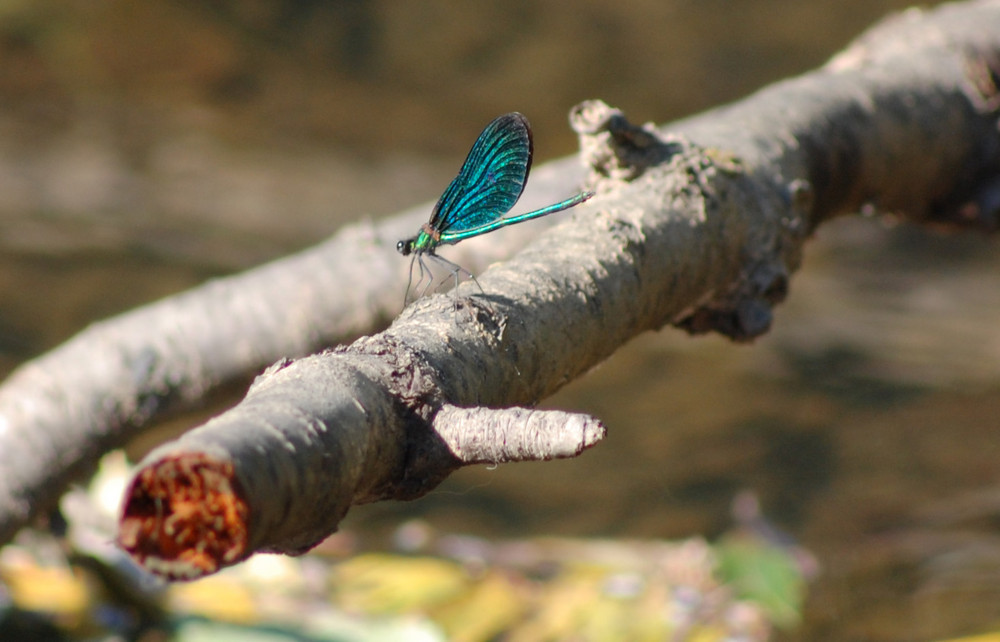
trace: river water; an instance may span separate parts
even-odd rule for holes
[[[581,99],[597,97],[624,109],[635,120],[664,122],[734,99],[768,82],[814,68],[899,2],[594,2],[566,11],[561,3],[216,3],[211,11],[193,3],[12,4],[0,14],[0,46],[7,61],[0,75],[0,197],[0,365],[4,372],[67,338],[92,321],[318,242],[350,220],[387,214],[436,197],[466,152],[470,133],[497,114],[517,108],[532,117],[539,160],[573,152],[564,113]],[[816,555],[822,571],[811,587],[805,623],[794,639],[922,639],[984,630],[1000,618],[1000,572],[998,460],[1000,263],[993,241],[970,234],[943,236],[878,217],[845,217],[819,229],[769,335],[746,347],[715,337],[692,338],[672,329],[644,335],[543,405],[597,414],[610,428],[606,441],[576,460],[461,471],[420,501],[358,508],[348,519],[349,528],[372,529],[420,516],[442,529],[496,536],[547,534],[665,538],[720,534],[731,526],[730,503],[742,490],[756,491],[766,516]]]

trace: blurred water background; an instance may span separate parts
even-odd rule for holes
[[[0,372],[55,346],[92,321],[313,244],[354,220],[386,215],[439,196],[482,126],[501,112],[527,113],[535,129],[536,163],[575,152],[565,114],[580,100],[597,97],[624,110],[632,121],[664,123],[741,97],[767,83],[816,68],[873,22],[908,5],[901,1],[686,0],[629,2],[492,0],[474,3],[257,0],[91,1],[9,0],[0,7]],[[463,470],[421,501],[357,507],[344,527],[379,538],[407,518],[422,518],[439,528],[490,536],[560,535],[665,538],[720,534],[731,526],[730,503],[741,490],[754,490],[769,518],[816,555],[823,570],[810,591],[803,627],[788,639],[921,639],[980,630],[1000,620],[1000,497],[997,438],[1000,371],[1000,262],[993,241],[970,234],[948,236],[854,215],[820,228],[770,334],[748,347],[667,330],[639,338],[544,405],[594,413],[607,422],[609,438],[577,460]]]

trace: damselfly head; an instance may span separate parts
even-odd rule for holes
[[[416,240],[415,236],[414,238],[401,240],[397,243],[396,248],[399,253],[404,256],[408,256],[412,251]]]

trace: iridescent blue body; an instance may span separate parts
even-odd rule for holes
[[[572,207],[589,199],[594,193],[585,192],[549,206],[526,213],[504,218],[521,196],[530,170],[533,148],[531,131],[527,120],[521,113],[513,112],[499,117],[487,125],[474,144],[459,173],[448,186],[433,209],[430,219],[415,236],[398,242],[397,250],[405,256],[412,253],[420,266],[422,279],[426,270],[422,258],[425,254],[452,265],[457,280],[459,272],[468,272],[436,255],[434,250],[438,245],[451,244],[507,226],[537,218]]]

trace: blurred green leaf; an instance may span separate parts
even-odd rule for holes
[[[768,544],[762,540],[750,537],[734,535],[723,539],[716,547],[720,580],[734,590],[740,599],[748,600],[760,605],[774,624],[786,628],[797,625],[800,621],[806,590],[806,583],[795,560],[788,551]]]

